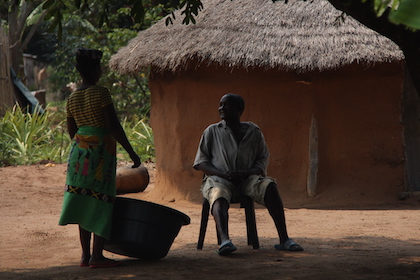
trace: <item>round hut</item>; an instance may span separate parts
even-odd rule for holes
[[[326,205],[340,205],[345,197],[347,204],[374,204],[397,199],[399,193],[405,190],[403,135],[404,126],[401,122],[404,73],[402,54],[394,43],[338,11],[325,0],[276,2],[269,0],[249,0],[241,1],[203,0],[203,9],[196,18],[196,24],[182,25],[182,15],[175,13],[177,21],[166,27],[164,18],[147,30],[141,32],[111,58],[110,67],[121,73],[135,73],[142,69],[150,69],[149,85],[151,92],[151,123],[154,134],[156,153],[156,184],[151,196],[155,199],[186,199],[201,202],[200,186],[202,174],[191,168],[202,131],[211,123],[219,121],[218,108],[220,97],[229,91],[242,95],[246,103],[242,120],[250,120],[259,125],[264,134],[271,154],[268,174],[276,179],[286,207],[296,207],[318,203]]]

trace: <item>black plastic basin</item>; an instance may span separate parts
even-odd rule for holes
[[[190,218],[183,213],[174,209],[154,203],[130,198],[121,197],[117,197],[115,203],[112,230],[110,239],[103,248],[107,251],[126,256],[151,260],[160,259],[166,256],[175,238],[178,234],[182,226],[190,224]]]

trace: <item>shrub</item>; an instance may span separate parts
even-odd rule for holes
[[[147,161],[154,161],[155,157],[154,141],[152,129],[148,123],[146,118],[139,120],[127,121],[127,118],[125,118],[122,123],[123,128],[126,133],[127,137],[135,150],[141,158],[142,162]],[[130,161],[130,158],[123,148],[120,145],[119,148],[118,153],[122,154],[125,159]]]
[[[2,140],[1,152],[3,156],[0,164],[3,166],[7,165],[22,164],[31,164],[43,160],[49,160],[57,162],[62,162],[64,155],[68,152],[70,140],[68,134],[64,132],[65,120],[57,121],[49,111],[41,113],[37,110],[32,114],[27,113],[18,106],[15,106],[11,109],[6,111],[5,115],[0,122],[0,132]]]
[[[52,161],[58,163],[65,162],[69,153],[71,140],[67,131],[66,124],[65,113],[61,110],[54,112],[48,109],[43,113],[37,113],[31,114],[27,113],[18,106],[16,106],[11,109],[7,110],[4,117],[0,121],[0,166],[17,165],[24,165],[31,164],[43,161]],[[122,125],[134,149],[139,155],[142,161],[154,161],[155,154],[152,130],[145,118],[140,120],[135,120],[139,117],[133,116],[131,121],[123,120]],[[132,161],[122,147],[118,145],[118,154],[122,156],[124,160]]]

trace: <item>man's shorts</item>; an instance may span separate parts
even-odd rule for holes
[[[250,197],[256,202],[262,205],[265,205],[264,199],[267,188],[270,183],[275,183],[275,179],[268,177],[264,177],[257,175],[251,175],[238,186],[236,186],[231,182],[223,178],[216,176],[205,176],[202,183],[201,187],[201,191],[204,198],[208,200],[211,207],[216,200],[220,198],[225,198],[229,203],[232,201],[237,201],[237,198],[241,195],[245,195]]]

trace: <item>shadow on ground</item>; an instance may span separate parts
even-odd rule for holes
[[[119,256],[123,262],[123,266],[111,268],[99,269],[82,268],[75,265],[51,267],[44,269],[13,269],[0,272],[0,279],[4,280],[13,279],[140,279],[197,279],[201,280],[212,279],[299,279],[303,280],[328,279],[420,279],[420,245],[417,239],[412,242],[380,237],[366,236],[355,236],[338,239],[324,239],[300,238],[301,243],[305,248],[305,252],[290,252],[276,251],[271,247],[277,240],[270,238],[260,238],[262,248],[257,251],[246,245],[246,238],[238,238],[236,244],[239,250],[226,257],[219,257],[214,250],[218,247],[214,244],[205,244],[203,250],[198,252],[195,248],[196,244],[192,243],[170,251],[165,258],[155,261],[146,261]]]

